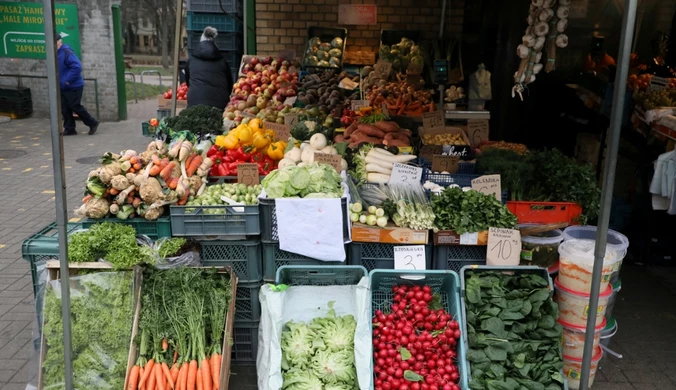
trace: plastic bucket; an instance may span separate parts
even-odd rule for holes
[[[555,300],[559,307],[559,319],[574,326],[579,326],[586,327],[586,323],[590,309],[589,305],[590,295],[589,293],[578,292],[561,285],[560,280],[561,274],[554,281],[556,293]],[[609,287],[599,295],[598,307],[596,313],[596,321],[595,323],[598,327],[605,319],[604,317],[608,302],[613,290]]]
[[[562,286],[574,291],[591,291],[592,272],[594,261],[594,252],[595,242],[590,240],[578,239],[571,239],[561,243],[558,249],[560,254],[559,269],[559,273],[558,278]],[[600,291],[604,291],[608,288],[611,274],[615,272],[617,264],[621,259],[616,251],[611,248],[606,248],[602,272],[602,282],[600,286]]]
[[[601,334],[600,339],[600,343],[604,346],[608,346],[612,337],[616,334],[618,330],[618,326],[616,321],[614,317],[610,317],[607,321],[605,326]]]
[[[563,355],[581,359],[583,357],[583,353],[585,341],[586,327],[577,325],[570,324],[560,319],[557,321],[563,326]],[[593,343],[593,347],[594,349],[598,347],[602,334],[606,325],[606,320],[604,319],[595,329],[595,333]]]
[[[563,367],[564,375],[567,377],[569,389],[579,389],[580,385],[580,380],[582,372],[582,358],[577,358],[563,355]],[[589,379],[589,387],[592,386],[598,366],[599,362],[603,356],[603,351],[600,347],[596,347],[594,355],[591,362],[591,367]]]
[[[530,265],[548,268],[554,265],[559,259],[559,254],[558,249],[559,245],[563,240],[563,232],[558,229],[536,235],[522,236],[521,241],[522,241],[521,262],[522,265]],[[538,224],[520,224],[519,227],[538,226]]]
[[[613,230],[609,229],[607,235],[607,243],[606,247],[616,252],[619,260],[615,265],[616,268],[609,279],[612,284],[619,276],[619,271],[621,267],[622,261],[626,254],[629,243],[628,238],[623,234]],[[597,226],[570,226],[563,231],[564,241],[567,241],[573,239],[596,240]]]
[[[612,293],[608,303],[605,316],[607,318],[611,317],[613,310],[617,297],[617,295],[621,289],[622,285],[621,284],[621,280],[617,280],[611,283],[611,286],[613,290],[613,293]]]

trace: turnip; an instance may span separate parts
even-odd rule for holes
[[[388,221],[386,217],[382,216],[379,216],[381,217],[378,217],[376,222],[378,226],[383,228],[386,227]],[[381,210],[383,209],[378,209]]]
[[[320,133],[316,133],[311,137],[310,141],[310,145],[316,150],[321,150],[326,147],[327,143],[327,139],[324,135]]]

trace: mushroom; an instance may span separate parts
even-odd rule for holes
[[[558,19],[567,19],[569,14],[569,7],[567,6],[559,6],[556,13]]]
[[[517,51],[517,55],[521,58],[523,59],[527,58],[530,53],[530,49],[526,46],[522,44],[518,46]]]
[[[536,40],[535,36],[531,35],[524,35],[522,38],[523,45],[524,45],[530,48],[531,47],[533,47],[536,41]]]
[[[556,37],[556,46],[560,48],[564,48],[567,47],[568,43],[568,39],[567,35],[563,34],[561,34]]]
[[[536,39],[536,42],[533,48],[536,52],[538,52],[542,50],[544,46],[546,39],[544,36],[541,36]]]
[[[558,33],[563,33],[567,27],[568,23],[568,19],[560,19],[557,23],[556,28]]]
[[[534,25],[534,30],[535,34],[539,37],[544,37],[549,31],[549,25],[545,22],[540,22]]]
[[[541,22],[547,22],[554,16],[554,12],[553,10],[549,8],[545,8],[539,15],[538,17]]]

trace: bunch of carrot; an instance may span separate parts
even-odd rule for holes
[[[230,299],[229,279],[227,275],[208,270],[182,267],[166,270],[152,270],[146,271],[142,301],[142,310],[139,328],[140,336],[138,340],[139,356],[128,377],[126,390],[216,390],[220,388],[221,356],[227,307]]]

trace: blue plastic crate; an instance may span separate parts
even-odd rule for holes
[[[215,28],[220,33],[242,32],[242,26],[240,22],[232,17],[232,16],[221,13],[207,13],[187,12],[187,31],[197,31],[201,32],[208,26]]]
[[[243,36],[239,33],[222,33],[217,36],[214,42],[220,51],[237,51],[241,52],[243,49]],[[188,33],[188,45],[187,47],[189,51],[197,47],[199,44],[202,33],[201,31],[192,31]]]
[[[214,13],[234,13],[242,16],[243,10],[242,0],[187,0],[187,11],[193,12]]]
[[[458,169],[457,174],[474,174],[476,165],[474,162],[470,162],[460,161],[458,164]],[[417,161],[416,160],[417,165],[425,169],[430,170],[432,165],[431,161],[425,159],[420,156]]]
[[[481,176],[480,175],[474,174],[439,174],[434,173],[429,169],[424,169],[422,182],[430,181],[436,184],[446,187],[453,184],[459,185],[461,187],[471,187],[471,181]]]

